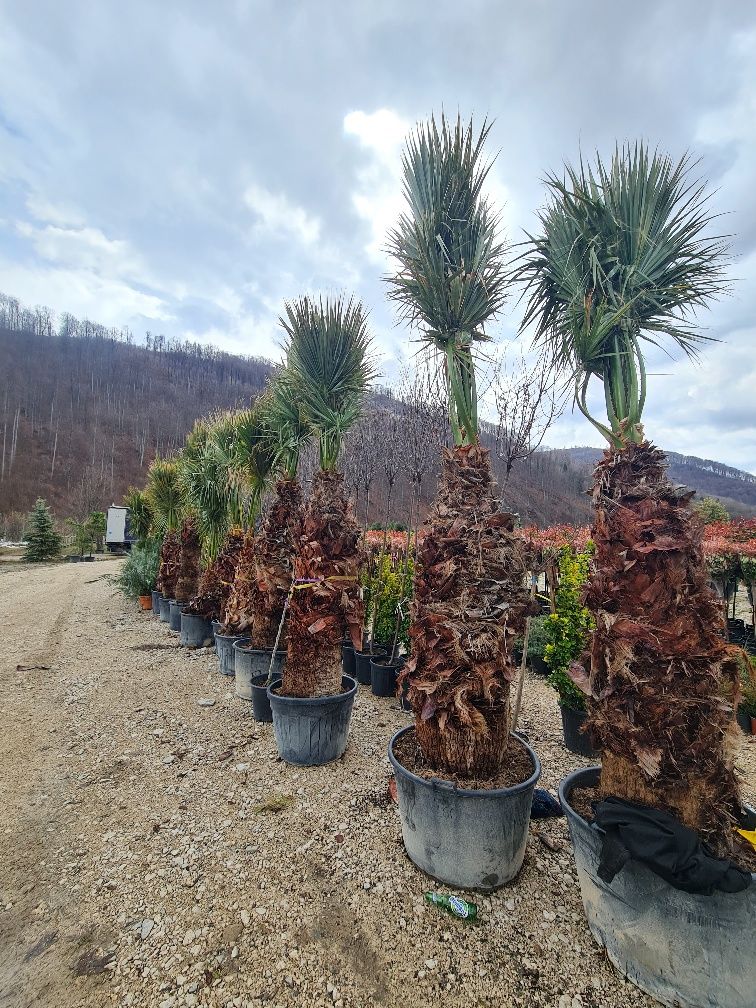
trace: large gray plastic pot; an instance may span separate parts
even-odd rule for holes
[[[216,631],[214,636],[217,655],[219,660],[220,672],[225,675],[230,676],[235,676],[235,655],[233,647],[235,642],[245,639],[243,635],[225,635]]]
[[[152,602],[152,611],[155,618],[160,619],[160,601],[161,597],[159,591],[154,590],[151,592]]]
[[[193,649],[208,646],[214,642],[214,636],[210,620],[203,617],[183,612],[182,611],[180,625],[180,645]]]
[[[169,604],[169,626],[172,631],[180,632],[181,628],[181,609],[185,603],[175,600],[171,600]]]
[[[699,895],[679,891],[639,862],[629,861],[608,885],[597,876],[602,835],[570,807],[570,792],[577,787],[591,787],[597,785],[601,768],[593,767],[571,773],[560,784],[559,797],[568,819],[583,903],[591,933],[617,969],[641,989],[664,1004],[678,1008],[753,1008],[756,1003],[756,882],[744,893]]]
[[[268,676],[271,661],[272,649],[250,649],[251,638],[245,637],[235,641],[233,645],[235,676],[235,694],[244,700],[253,700],[252,678],[262,675]],[[273,677],[280,679],[286,656],[286,650],[278,650],[273,665]]]
[[[171,600],[168,599],[161,596],[160,603],[160,621],[166,623],[170,623],[170,608]]]
[[[334,761],[342,756],[347,744],[352,710],[358,684],[352,677],[342,676],[342,694],[313,698],[302,698],[282,696],[274,692],[275,683],[268,691],[273,717],[274,736],[279,754],[287,763],[303,766],[315,766]]]
[[[491,790],[462,789],[447,781],[419,777],[405,768],[395,757],[394,748],[398,740],[408,733],[415,733],[414,725],[396,732],[389,745],[388,755],[395,772],[402,833],[407,854],[416,866],[437,880],[456,888],[490,891],[512,880],[521,868],[526,848],[533,792],[541,771],[540,763],[534,751],[519,736],[512,736],[512,744],[520,744],[525,748],[533,763],[533,773],[525,782],[511,787]]]

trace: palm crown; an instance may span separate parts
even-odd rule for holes
[[[177,530],[180,523],[184,504],[178,463],[174,460],[155,458],[149,468],[147,485],[145,493],[149,505],[153,511],[156,530],[163,533]]]
[[[512,276],[525,283],[528,298],[523,327],[535,324],[534,342],[542,345],[557,367],[574,380],[576,405],[615,447],[624,439],[642,440],[641,418],[646,394],[646,374],[640,340],[657,343],[664,335],[688,355],[695,355],[699,341],[707,339],[692,327],[694,311],[727,288],[723,275],[726,259],[726,245],[722,238],[704,234],[712,220],[704,184],[691,178],[692,164],[687,156],[676,163],[638,143],[616,150],[608,167],[597,157],[595,168],[567,166],[565,179],[546,176],[552,201],[540,214],[541,235],[529,236]],[[592,375],[603,381],[609,428],[589,414],[585,400]]]
[[[464,127],[459,116],[452,127],[442,115],[440,130],[434,119],[419,125],[408,139],[403,157],[404,193],[408,208],[388,237],[388,251],[397,259],[398,271],[388,278],[391,299],[398,304],[401,318],[421,329],[421,336],[444,355],[446,376],[450,394],[450,418],[455,444],[475,443],[478,436],[477,399],[472,344],[487,339],[483,327],[503,305],[507,280],[504,245],[498,241],[499,220],[481,191],[491,166],[482,162],[483,145],[491,127],[485,122],[475,138],[472,121]]]
[[[282,379],[289,387],[289,394],[299,400],[307,419],[318,434],[320,466],[324,470],[334,470],[345,433],[359,418],[370,381],[374,375],[366,313],[360,301],[350,298],[347,302],[343,297],[314,301],[306,296],[285,305],[285,315],[279,320],[286,333],[285,349],[287,356],[287,367]]]

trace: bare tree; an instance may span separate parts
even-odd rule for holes
[[[439,378],[437,369],[429,368],[425,360],[420,360],[413,370],[407,369],[402,375],[399,388],[399,410],[401,417],[402,432],[399,447],[400,465],[410,485],[409,526],[414,529],[419,523],[419,506],[423,488],[423,480],[432,471],[437,470],[440,448],[447,442],[449,430],[448,411],[445,388]]]
[[[530,457],[541,445],[546,432],[553,420],[562,413],[564,400],[557,395],[552,371],[544,359],[540,359],[529,368],[523,356],[513,366],[507,364],[505,356],[494,363],[492,387],[498,419],[496,424],[495,441],[496,453],[503,461],[507,480],[514,465]]]

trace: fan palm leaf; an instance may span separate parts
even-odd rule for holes
[[[706,337],[694,328],[695,311],[726,290],[727,244],[722,237],[708,234],[713,218],[705,185],[693,177],[693,163],[687,155],[677,162],[638,143],[617,148],[608,166],[597,156],[595,166],[566,167],[564,180],[552,174],[545,178],[551,201],[539,215],[541,228],[538,236],[528,235],[512,276],[524,284],[528,301],[522,327],[534,326],[534,341],[574,383],[576,405],[616,447],[623,436],[642,441],[641,418],[646,396],[646,377],[642,340],[661,346],[663,339],[693,358]],[[586,402],[591,377],[603,381],[608,427],[589,414]]]
[[[474,444],[478,438],[477,395],[473,354],[473,345],[487,339],[484,327],[503,305],[508,280],[504,245],[498,239],[500,220],[483,194],[483,186],[492,165],[482,161],[483,146],[491,127],[486,121],[476,136],[472,121],[466,127],[458,116],[453,126],[442,116],[440,129],[434,119],[419,125],[407,141],[403,159],[404,193],[408,208],[389,235],[388,250],[398,262],[397,272],[388,278],[391,299],[398,305],[400,317],[419,330],[421,338],[432,345],[443,358],[449,391],[450,415],[455,445]]]
[[[183,484],[188,504],[196,515],[198,528],[203,548],[203,559],[207,562],[214,560],[225,539],[230,526],[239,513],[238,491],[231,478],[229,456],[223,449],[229,425],[228,414],[220,414],[197,422],[187,439],[181,467]]]
[[[155,531],[162,533],[176,531],[179,527],[184,506],[179,463],[175,460],[171,460],[156,458],[150,465],[145,495],[154,515]]]
[[[152,531],[154,520],[154,514],[146,493],[132,486],[127,489],[124,499],[124,505],[129,509],[129,522],[131,530],[139,543],[144,543]]]

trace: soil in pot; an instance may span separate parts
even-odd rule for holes
[[[343,754],[347,744],[352,710],[358,683],[345,675],[342,680],[342,693],[336,695],[308,698],[282,696],[276,688],[269,687],[268,694],[272,709],[274,733],[279,756],[287,762],[295,765],[308,766],[322,765],[340,758]]]
[[[373,648],[359,652],[355,652],[355,675],[357,682],[363,685],[371,685],[371,671],[370,664],[373,657],[378,658],[388,656],[388,649],[380,646],[374,646]]]
[[[565,707],[560,704],[560,712],[562,721],[565,746],[572,753],[590,758],[599,758],[599,753],[593,747],[590,737],[581,730],[587,718],[586,711]]]
[[[484,780],[455,778],[440,780],[437,771],[425,766],[415,739],[414,725],[397,732],[389,746],[389,759],[395,771],[402,832],[406,850],[413,863],[433,878],[457,888],[491,891],[517,876],[524,858],[534,788],[540,774],[540,764],[534,751],[518,736],[510,736],[507,764],[495,778]]]
[[[601,854],[601,835],[590,824],[592,801],[596,800],[600,767],[575,771],[560,783],[559,798],[567,816],[585,912],[593,938],[606,949],[609,959],[622,974],[661,1003],[679,1008],[753,1008],[756,985],[756,958],[750,952],[756,944],[756,875],[750,888],[738,893],[690,894],[674,888],[640,862],[629,860],[609,884],[598,878],[598,867]]]

